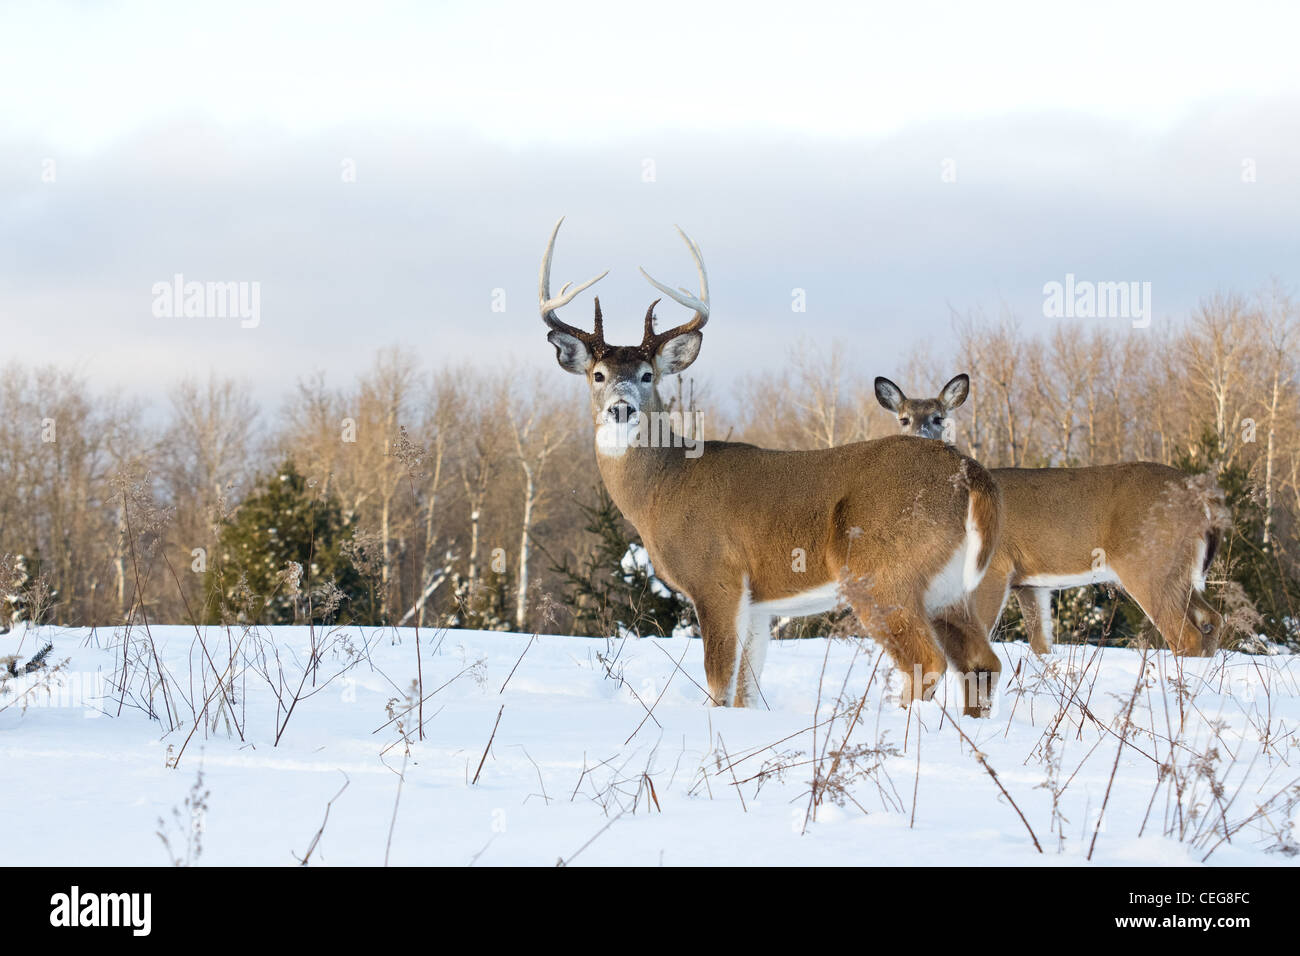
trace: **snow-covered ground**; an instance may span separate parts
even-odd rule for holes
[[[1093,864],[1237,864],[1295,864],[1300,858],[1300,658],[1221,654],[1214,659],[1176,662],[1166,653],[1137,651],[1063,646],[1045,663],[1021,645],[995,645],[1006,667],[992,720],[959,719],[952,677],[933,702],[902,710],[888,662],[871,641],[774,641],[762,680],[767,709],[739,711],[704,706],[701,641],[684,638],[615,641],[463,631],[421,632],[424,740],[419,742],[416,710],[392,724],[418,674],[415,632],[352,628],[316,633],[322,659],[294,704],[312,638],[306,627],[234,632],[162,626],[127,637],[127,693],[116,690],[123,666],[122,632],[50,629],[0,637],[0,655],[27,659],[49,638],[62,688],[48,695],[49,674],[11,677],[0,703],[0,811],[6,821],[0,864],[162,864],[187,854],[199,864],[291,865],[311,850],[310,864],[556,865],[863,864],[1080,864],[1096,836]],[[819,806],[809,806],[814,768],[825,783]],[[234,674],[221,691],[213,674]],[[206,791],[194,813],[185,800]]]

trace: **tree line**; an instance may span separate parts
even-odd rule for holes
[[[258,405],[247,382],[217,374],[172,386],[163,410],[91,385],[72,370],[10,362],[0,376],[0,626],[22,619],[72,625],[243,620],[483,627],[565,633],[611,633],[620,626],[651,633],[682,625],[689,615],[636,555],[636,538],[599,487],[586,395],[569,376],[506,369],[424,369],[399,348],[380,349],[352,382],[304,376],[273,412]],[[874,375],[887,374],[915,398],[933,395],[957,371],[972,375],[972,396],[957,414],[957,446],[991,467],[1077,466],[1143,459],[1216,475],[1234,508],[1234,532],[1210,576],[1210,596],[1238,618],[1240,632],[1295,643],[1300,599],[1300,367],[1295,356],[1300,313],[1287,295],[1272,289],[1255,295],[1215,294],[1178,322],[1139,329],[1114,320],[1034,323],[1012,315],[954,314],[942,340],[919,342],[901,368],[879,368],[854,343],[798,344],[782,368],[748,374],[732,389],[734,408],[717,401],[707,382],[679,379],[663,384],[673,406],[710,439],[725,438],[778,448],[824,447],[891,434],[898,426],[871,393]],[[1112,594],[1062,598],[1058,609],[1084,638],[1109,629],[1130,638],[1141,618]]]

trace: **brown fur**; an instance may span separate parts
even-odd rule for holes
[[[763,657],[770,634],[770,608],[752,606],[799,597],[798,614],[828,603],[837,594],[848,602],[867,631],[882,642],[905,677],[904,704],[930,697],[945,664],[980,672],[965,696],[967,713],[985,715],[1000,666],[987,638],[964,608],[970,590],[968,517],[982,538],[975,566],[982,573],[995,551],[1002,517],[998,487],[980,465],[950,448],[918,438],[898,436],[815,451],[775,451],[735,442],[707,442],[686,454],[680,437],[649,429],[666,411],[656,388],[663,376],[680,373],[697,358],[709,314],[707,277],[699,247],[679,230],[696,263],[700,287],[698,298],[645,276],[662,293],[695,311],[691,320],[662,333],[655,332],[654,303],[646,313],[639,347],[606,344],[598,300],[592,333],[562,322],[554,311],[601,277],[550,295],[550,267],[559,221],[553,229],[539,272],[539,306],[560,366],[588,382],[600,473],[615,504],[637,529],[659,576],[694,602],[703,638],[706,676],[714,703],[744,706],[758,696]]]
[[[1105,553],[1095,556],[1113,571],[1123,589],[1139,604],[1177,655],[1211,654],[1216,648],[1222,620],[1196,589],[1197,571],[1203,570],[1199,552],[1202,541],[1209,547],[1214,535],[1215,505],[1221,502],[1221,493],[1168,466],[1144,462],[1075,468],[995,469],[991,473],[1003,490],[1006,517],[1000,551],[979,590],[996,591],[1000,581],[1016,590],[1022,612],[1032,601],[1022,600],[1022,592],[1033,576],[1088,575],[1093,566],[1095,548]],[[1050,649],[1041,626],[1031,632],[1031,644],[1039,654]]]
[[[1227,513],[1221,490],[1205,477],[1193,477],[1158,463],[1134,462],[1077,468],[1001,468],[989,472],[1002,490],[1004,506],[1003,532],[989,570],[971,600],[974,617],[990,632],[996,625],[1009,590],[1015,590],[1035,652],[1049,652],[1050,619],[1043,619],[1038,591],[1057,589],[1032,583],[1033,577],[1087,576],[1097,559],[1106,565],[1155,625],[1171,649],[1178,655],[1212,654],[1217,647],[1223,619],[1204,599],[1196,585],[1213,558]],[[937,438],[936,416],[945,417],[951,408],[937,399],[907,399],[900,391],[880,397],[881,403],[909,422],[906,431]],[[1204,559],[1199,558],[1200,544],[1205,543]]]
[[[706,671],[714,698],[725,701],[735,658],[735,618],[746,579],[754,603],[792,597],[829,583],[839,583],[866,629],[881,638],[908,682],[909,696],[928,696],[933,687],[912,689],[915,668],[923,675],[942,673],[944,662],[922,600],[927,587],[965,542],[968,501],[975,500],[974,519],[985,542],[979,566],[986,567],[997,540],[1000,515],[998,489],[981,466],[949,448],[922,440],[898,436],[829,449],[798,452],[772,451],[734,442],[706,442],[701,457],[692,460],[670,449],[630,448],[620,457],[598,456],[601,474],[614,501],[639,532],[659,576],[693,600],[705,640]],[[978,658],[988,671],[997,671],[991,649],[985,654],[953,650],[950,660]],[[966,631],[952,643],[953,649],[970,641],[987,646],[987,635]],[[806,572],[793,570],[795,548],[806,552]]]

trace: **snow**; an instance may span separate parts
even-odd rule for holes
[[[223,717],[203,722],[185,747],[205,695],[221,701],[193,627],[151,629],[182,723],[168,731],[146,634],[137,626],[129,634],[130,690],[117,717],[123,631],[43,628],[0,636],[0,655],[25,659],[51,639],[61,691],[31,690],[25,712],[14,700],[49,674],[11,678],[0,704],[0,805],[8,822],[0,850],[2,865],[159,865],[170,861],[158,830],[183,857],[193,819],[202,833],[197,864],[293,865],[308,849],[335,797],[310,864],[508,865],[870,864],[1073,865],[1084,863],[1104,803],[1092,865],[1130,865],[1231,864],[1295,865],[1300,820],[1300,657],[1221,654],[1210,660],[1176,661],[1166,653],[1141,652],[1063,645],[1041,662],[1022,644],[995,644],[1005,666],[992,719],[959,718],[958,685],[950,675],[933,702],[901,709],[896,678],[872,641],[773,640],[761,684],[767,707],[743,711],[705,707],[701,641],[687,638],[607,640],[452,630],[421,632],[425,741],[412,740],[398,800],[405,747],[385,708],[417,678],[415,631],[347,628],[330,632],[317,674],[319,692],[298,702],[275,745],[284,714],[267,679],[283,668],[286,706],[297,686],[311,641],[308,628],[263,628],[248,636],[236,657],[234,715],[245,741]],[[842,806],[829,793],[809,818],[810,751],[830,740],[838,747],[865,688],[865,699],[849,743],[897,753],[859,755],[864,772],[847,781]],[[241,632],[203,631],[213,667],[224,671]],[[201,767],[205,810],[192,815],[185,806]],[[1172,753],[1184,791],[1180,808],[1170,775],[1158,772]],[[1132,733],[1117,762],[1118,733],[1130,704]],[[152,684],[159,719],[151,719],[138,703]],[[778,762],[789,765],[779,777],[753,778]],[[996,784],[958,728],[997,772]],[[1038,853],[1017,807],[1043,847]],[[841,696],[845,716],[829,720]],[[342,636],[361,652],[349,659]],[[1232,840],[1220,843],[1225,817]]]
[[[645,546],[632,542],[621,560],[620,565],[629,582],[639,570],[649,581],[652,592],[659,596],[666,598],[671,597],[673,592],[656,576],[654,568]]]

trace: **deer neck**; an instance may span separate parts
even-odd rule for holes
[[[672,492],[689,460],[686,453],[697,444],[694,440],[687,442],[671,425],[662,402],[657,402],[641,411],[637,429],[604,422],[596,427],[596,454],[599,471],[611,498],[626,518],[641,530],[640,517],[654,509],[656,500]]]

